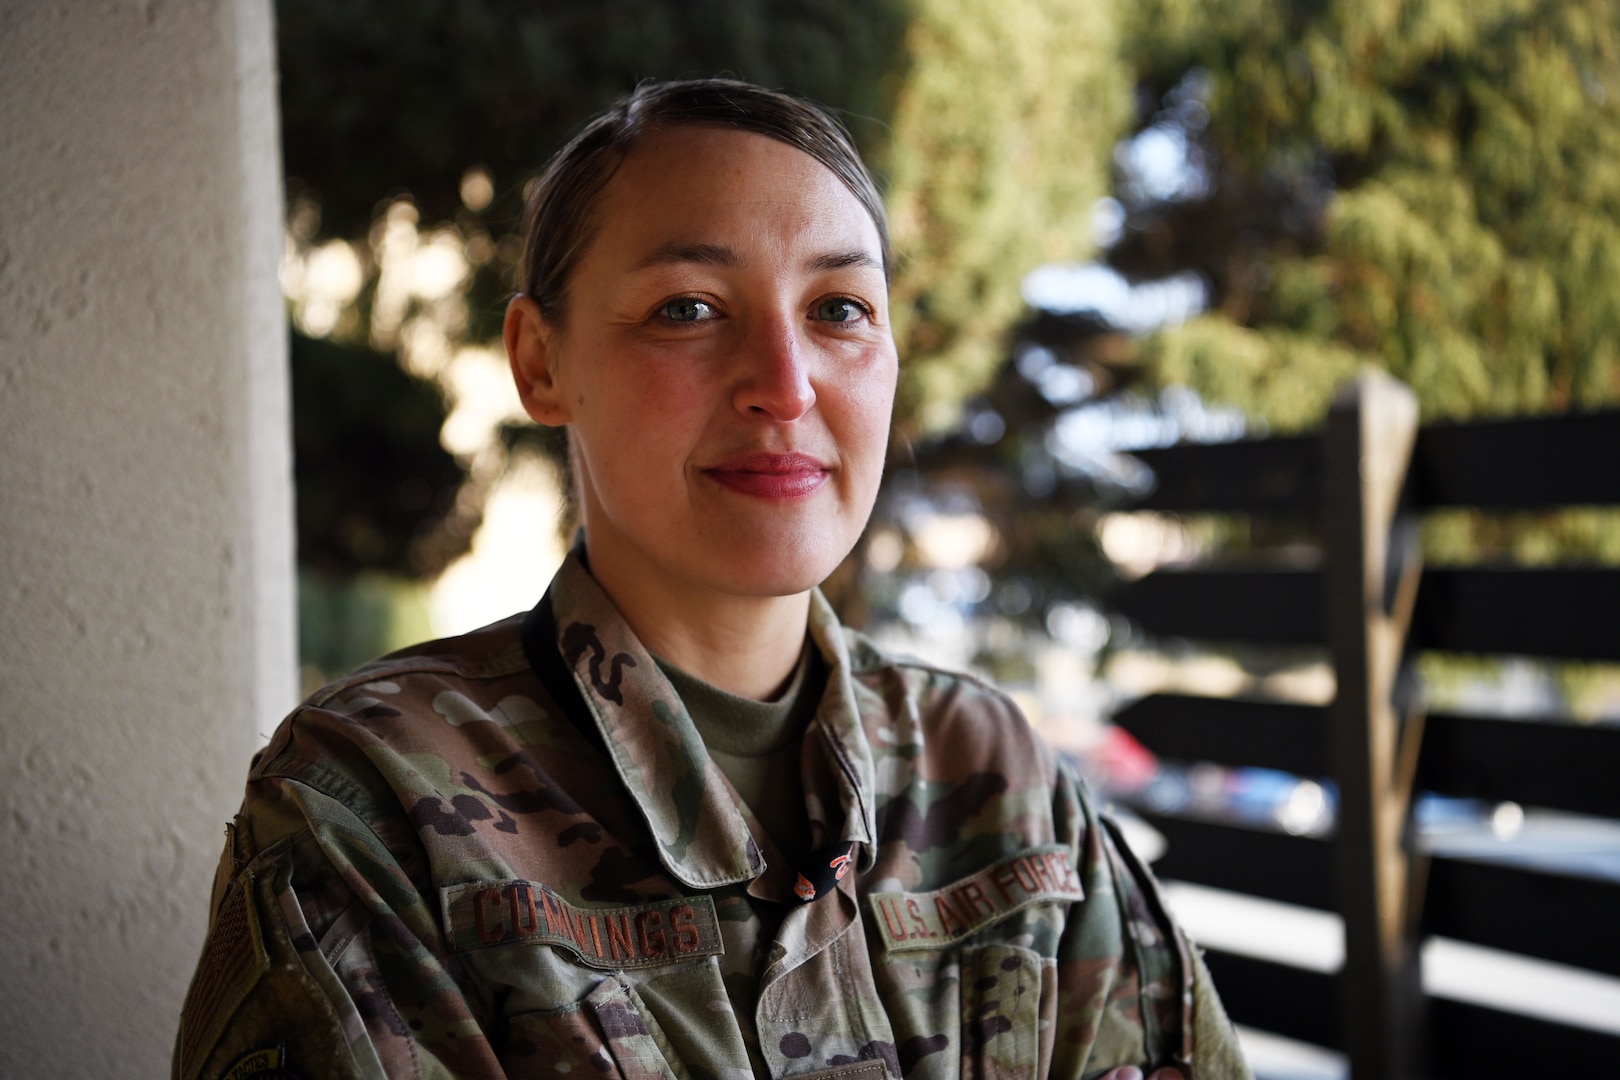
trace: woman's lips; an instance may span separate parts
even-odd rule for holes
[[[807,497],[819,489],[830,477],[830,469],[818,460],[802,454],[753,453],[728,459],[702,470],[704,474],[723,486],[739,493],[769,500],[789,500]]]

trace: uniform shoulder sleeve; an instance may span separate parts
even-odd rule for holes
[[[1236,1038],[1199,956],[1166,907],[1155,879],[1132,851],[1115,823],[1094,809],[1083,786],[1066,765],[1060,763],[1056,791],[1060,832],[1074,844],[1087,899],[1073,908],[1057,962],[1060,993],[1054,1076],[1096,1076],[1116,1066],[1133,1065],[1148,1071],[1173,1065],[1191,1080],[1250,1080]]]
[[[403,812],[389,813],[367,799],[358,813],[353,800],[378,785],[335,751],[320,766],[281,776],[274,765],[256,767],[221,866],[218,907],[182,1012],[172,1074],[175,1080],[264,1075],[348,1078],[501,1075],[486,1034],[486,1012],[445,942],[436,899],[419,839]]]
[[[1192,1064],[1194,1080],[1250,1080],[1251,1075],[1239,1045],[1235,1030],[1224,1009],[1197,946],[1190,946],[1193,968]]]
[[[174,1080],[257,1075],[319,1075],[341,1080],[384,1075],[369,1047],[356,1045],[353,1005],[334,983],[331,970],[304,927],[291,927],[282,913],[278,894],[286,889],[287,867],[269,861],[234,877],[218,910],[183,1006],[173,1065]]]

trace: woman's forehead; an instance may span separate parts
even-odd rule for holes
[[[837,175],[811,155],[768,136],[717,127],[685,126],[650,134],[629,151],[604,190],[598,209],[598,238],[638,261],[670,247],[767,242],[830,247],[825,254],[841,257],[860,251],[881,268],[881,240],[870,214]],[[634,256],[626,247],[642,250]]]

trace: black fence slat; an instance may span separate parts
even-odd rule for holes
[[[1233,767],[1245,766],[1276,769],[1302,776],[1321,777],[1329,772],[1325,709],[1306,705],[1164,693],[1142,697],[1114,715],[1113,722],[1126,730],[1157,756],[1188,761],[1205,761]]]
[[[1492,1077],[1537,1077],[1614,1076],[1620,1068],[1620,1035],[1555,1022],[1443,998],[1431,998],[1427,1001],[1428,1075],[1435,1080],[1475,1080]]]
[[[1620,571],[1611,569],[1562,568],[1512,569],[1427,570],[1421,580],[1412,630],[1413,641],[1420,647],[1478,653],[1507,653],[1559,658],[1606,660],[1620,659]]]
[[[1418,862],[1419,938],[1433,935],[1620,978],[1620,880],[1569,871],[1531,853],[1512,863],[1513,848],[1434,841],[1438,853]],[[1498,512],[1582,506],[1620,508],[1620,409],[1598,413],[1430,424],[1416,434],[1401,501],[1416,512],[1453,507]],[[1430,566],[1421,575],[1406,644],[1410,650],[1620,662],[1620,567]],[[1435,713],[1424,718],[1414,791],[1620,819],[1620,725]],[[1154,639],[1326,650],[1329,640],[1322,567],[1338,572],[1341,564],[1277,560],[1158,571],[1119,586],[1104,602]],[[1241,513],[1321,521],[1331,518],[1324,436],[1312,434],[1216,445],[1168,447],[1138,453],[1156,484],[1133,508],[1174,513]],[[1119,711],[1114,721],[1163,759],[1276,769],[1306,778],[1331,775],[1329,707],[1164,693],[1142,697]],[[1328,911],[1357,902],[1340,884],[1334,841],[1137,804],[1134,809],[1168,841],[1154,869],[1159,876]],[[1435,1078],[1620,1074],[1620,1035],[1431,996],[1405,1014],[1423,1024],[1425,1053],[1421,1074]],[[1368,1040],[1357,1034],[1358,1005],[1343,973],[1328,974],[1211,948],[1205,957],[1231,1016],[1242,1024],[1323,1046],[1343,1049],[1352,1035],[1359,1071]],[[1366,498],[1368,457],[1348,456],[1331,479],[1338,499]],[[1358,558],[1353,528],[1324,541],[1324,558]],[[1353,885],[1374,867],[1359,855],[1344,870]],[[1333,635],[1334,647],[1352,658],[1359,639]]]
[[[1620,726],[1434,713],[1426,717],[1417,788],[1448,796],[1517,802],[1525,805],[1620,818]],[[1276,769],[1305,777],[1327,776],[1326,709],[1319,706],[1169,693],[1141,697],[1115,714],[1113,720],[1159,757],[1184,761],[1205,761],[1227,766]]]
[[[1470,506],[1485,509],[1532,509],[1582,505],[1620,505],[1620,411],[1430,425],[1418,432],[1409,486],[1418,507]]]
[[[1430,569],[1422,575],[1411,634],[1414,647],[1474,653],[1503,653],[1569,659],[1620,660],[1620,570],[1605,568]],[[1269,569],[1248,567],[1189,570],[1159,570],[1117,587],[1106,599],[1110,607],[1132,619],[1150,634],[1222,643],[1239,642],[1275,645],[1320,645],[1325,641],[1321,577],[1318,571],[1288,567]]]
[[[1620,469],[1603,465],[1620,461],[1620,410],[1556,416],[1431,424],[1418,431],[1407,489],[1415,508],[1472,507],[1489,510],[1541,509],[1569,506],[1620,505]],[[1155,472],[1155,489],[1134,504],[1139,509],[1178,512],[1246,512],[1312,516],[1319,510],[1322,493],[1321,438],[1315,434],[1257,439],[1221,444],[1187,444],[1137,451],[1133,455]]]
[[[1294,568],[1197,569],[1193,570],[1159,570],[1117,587],[1106,599],[1108,606],[1131,619],[1152,635],[1220,642],[1238,641],[1274,645],[1321,645],[1324,640],[1324,613],[1320,573]]]
[[[1444,998],[1425,998],[1428,1066],[1424,1074],[1435,1080],[1479,1080],[1491,1077],[1608,1076],[1620,1060],[1620,1035]],[[1203,956],[1229,1015],[1237,1023],[1331,1049],[1340,1045],[1337,1024],[1338,976],[1211,948]]]
[[[1232,1021],[1330,1049],[1340,1044],[1337,1020],[1338,985],[1337,976],[1212,948],[1203,951],[1213,982]]]
[[[1583,725],[1564,722],[1438,714],[1430,714],[1425,722],[1417,786],[1446,795],[1517,803],[1620,818],[1620,724]]]
[[[1322,839],[1294,836],[1283,832],[1159,812],[1136,805],[1134,811],[1166,837],[1166,851],[1154,864],[1154,873],[1161,878],[1185,881],[1324,910],[1335,909],[1332,845]]]
[[[1315,516],[1319,508],[1322,477],[1321,442],[1316,436],[1293,436],[1215,444],[1187,444],[1133,452],[1155,474],[1154,490],[1133,504],[1137,509],[1185,512],[1216,511],[1240,511]]]
[[[1434,934],[1613,975],[1620,975],[1620,933],[1616,933],[1616,921],[1620,916],[1620,881],[1532,870],[1520,866],[1453,857],[1435,857],[1430,864],[1424,902],[1424,930]]]

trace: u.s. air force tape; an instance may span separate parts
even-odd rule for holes
[[[973,874],[931,892],[874,892],[869,896],[879,930],[889,951],[939,948],[948,945],[1031,904],[1046,901],[1083,901],[1084,891],[1065,847],[1051,846],[1022,851]]]
[[[619,908],[582,908],[571,904],[543,885],[523,879],[449,886],[440,890],[452,947],[460,952],[517,944],[547,944],[568,949],[589,966],[611,969],[650,967],[724,953],[713,902],[708,896],[690,896]]]

